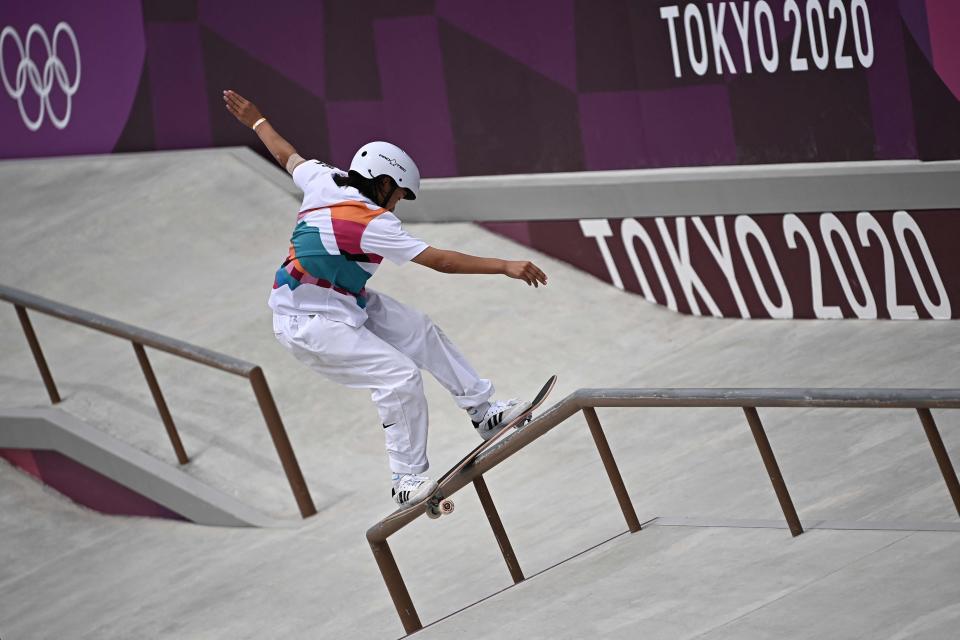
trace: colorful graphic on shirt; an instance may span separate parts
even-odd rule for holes
[[[370,209],[362,203],[349,201],[328,207],[308,210],[298,213],[298,222],[292,235],[289,255],[276,273],[273,289],[287,285],[292,291],[303,284],[332,289],[340,294],[353,296],[360,308],[365,308],[367,301],[365,286],[367,280],[373,275],[374,269],[365,268],[360,264],[379,265],[382,261],[382,256],[371,253],[364,253],[361,247],[361,239],[369,223],[378,216],[384,213],[384,209]],[[327,223],[331,225],[336,252],[332,251],[324,244],[320,229]]]

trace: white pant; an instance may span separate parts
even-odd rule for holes
[[[423,473],[429,466],[427,455],[428,408],[422,385],[420,369],[428,370],[452,395],[460,408],[467,409],[488,401],[494,391],[490,380],[481,378],[440,329],[426,315],[387,296],[368,290],[367,321],[362,327],[355,327],[317,315],[288,316],[275,313],[273,323],[276,337],[297,359],[325,377],[350,387],[370,389],[384,428],[390,468],[394,473]]]

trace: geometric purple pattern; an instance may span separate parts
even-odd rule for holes
[[[571,90],[576,89],[576,41],[574,35],[574,23],[573,0],[555,0],[543,11],[522,11],[515,0],[437,0],[436,15],[450,24],[498,49],[533,70]]]
[[[930,28],[931,52],[934,67],[938,75],[949,88],[955,98],[960,98],[960,41],[957,36],[960,31],[960,4],[953,0],[927,0],[928,23]]]
[[[230,87],[248,96],[303,153],[344,166],[362,142],[386,138],[411,152],[425,177],[467,175],[840,160],[960,158],[960,37],[960,4],[954,0],[868,0],[876,56],[873,67],[793,73],[789,69],[793,32],[778,18],[776,38],[781,64],[777,73],[744,73],[740,40],[729,11],[723,29],[733,59],[741,63],[737,73],[716,74],[713,54],[703,77],[690,70],[684,36],[679,51],[686,67],[682,78],[674,76],[670,37],[659,8],[673,3],[626,0],[368,0],[291,0],[268,7],[254,0],[106,0],[99,2],[5,0],[0,18],[23,36],[34,22],[51,34],[58,21],[68,22],[77,34],[84,69],[69,124],[61,131],[47,121],[35,133],[25,129],[16,102],[0,89],[0,158],[246,144],[264,154],[265,150],[223,110],[220,91]],[[8,77],[15,77],[18,60],[11,40],[4,45],[3,60]],[[73,71],[72,54],[60,47],[69,73]],[[783,15],[782,0],[769,2],[775,15]],[[36,96],[25,96],[29,110],[40,108]],[[65,109],[64,97],[55,91],[54,108]],[[799,52],[811,60],[810,44],[804,39]],[[702,11],[728,3],[695,3]],[[30,56],[44,60],[36,45]]]
[[[728,91],[724,84],[688,87],[671,91],[650,91],[610,92],[581,94],[579,99],[581,128],[587,165],[596,170],[641,166],[648,167],[714,165],[735,164],[737,159],[736,142],[734,138]]]

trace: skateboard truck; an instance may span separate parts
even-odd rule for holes
[[[430,500],[427,506],[426,512],[430,519],[436,519],[443,515],[449,515],[454,511],[455,505],[452,499],[437,496]]]

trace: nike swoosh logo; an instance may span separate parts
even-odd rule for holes
[[[389,424],[383,424],[383,428],[385,429],[393,426],[397,423],[393,423]]]

